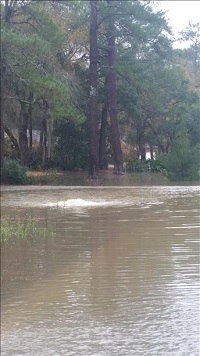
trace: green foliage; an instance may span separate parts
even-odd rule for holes
[[[130,158],[127,163],[127,164],[126,168],[128,172],[162,172],[163,168],[163,167],[160,163],[155,160],[148,160],[144,161],[137,158]]]
[[[16,221],[11,221],[3,220],[2,218],[1,225],[1,243],[15,242],[20,241],[28,241],[33,238],[43,238],[48,236],[52,236],[52,231],[49,229],[45,227],[38,227],[36,223],[32,220],[30,219],[23,221],[18,220]]]
[[[54,18],[53,17],[51,3],[46,3],[40,2],[39,6],[35,8],[34,6],[30,7],[29,11],[30,11],[31,16],[35,19],[36,23],[40,25],[38,31],[40,35],[44,39],[51,42],[51,48],[55,49],[59,48],[57,47],[63,45],[64,38],[66,37],[66,34],[64,34],[56,23]],[[42,27],[40,24],[42,23]]]
[[[133,158],[133,159],[130,158],[127,163],[127,164],[126,168],[128,172],[144,172],[148,171],[148,167],[145,161],[143,161],[137,158]]]
[[[15,148],[12,143],[8,136],[6,135],[5,134],[4,141],[4,155],[5,159],[9,159],[14,160],[12,159],[16,160],[17,158],[17,154]]]
[[[35,94],[35,96],[45,98],[49,103],[51,109],[51,113],[54,118],[59,118],[65,115],[72,115],[78,117],[80,121],[84,119],[82,114],[78,108],[72,103],[72,93],[69,75],[63,73],[51,51],[51,42],[43,39],[36,34],[34,34],[27,36],[25,34],[7,29],[2,29],[2,41],[7,47],[11,45],[14,56],[13,62],[17,60],[23,63],[23,65],[19,65],[15,67],[15,72],[16,76],[21,78],[20,87],[24,90],[29,90]],[[13,65],[11,57],[9,58],[10,64]],[[57,70],[58,74],[55,73]]]
[[[163,168],[165,168],[156,160],[152,160],[150,159],[146,161],[146,163],[149,169],[149,171],[154,172],[163,172]]]
[[[21,184],[25,183],[27,179],[26,172],[25,168],[21,166],[19,162],[17,160],[13,159],[7,159],[6,161],[5,159],[4,165],[2,169],[1,175],[1,179],[3,183],[14,184]]]
[[[200,145],[192,146],[186,134],[181,134],[176,137],[173,143],[172,147],[172,151],[168,154],[166,154],[159,156],[159,163],[166,169],[166,173],[169,179],[174,180],[198,180],[200,172],[200,163],[199,159],[200,149]]]
[[[29,49],[29,51],[33,53],[34,57],[37,54],[46,53],[46,51],[50,51],[50,46],[49,42],[44,40],[37,35],[38,34],[33,34],[28,36],[22,33],[5,28],[1,28],[1,37],[2,43],[7,45],[11,45],[18,50],[18,47],[23,48]]]
[[[57,138],[57,143],[56,141],[55,147],[53,161],[56,167],[63,170],[67,170],[86,169],[88,161],[88,143],[87,145],[88,140],[85,125],[79,125],[75,122],[65,119],[57,123],[54,134]]]

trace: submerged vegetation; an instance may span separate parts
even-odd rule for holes
[[[2,44],[1,59],[2,65],[1,78],[2,82],[1,103],[1,152],[2,182],[12,184],[31,184],[31,179],[27,179],[26,170],[87,170],[91,178],[98,178],[109,163],[115,166],[115,172],[122,173],[125,165],[130,172],[163,172],[171,179],[198,179],[199,161],[198,155],[200,140],[200,23],[190,23],[180,34],[180,39],[185,45],[181,50],[173,47],[174,38],[164,12],[157,11],[151,1],[72,0],[56,1],[23,0],[19,1],[5,0],[1,5],[1,39]],[[146,161],[146,147],[156,154],[156,160]],[[129,153],[125,152],[122,143],[129,147]]]
[[[15,221],[9,220],[9,221],[2,219],[1,222],[1,243],[13,242],[20,241],[29,241],[32,239],[39,239],[53,236],[53,232],[50,228],[46,227],[40,227],[31,219],[25,220],[23,221],[19,220]]]

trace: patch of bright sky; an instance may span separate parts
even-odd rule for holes
[[[186,28],[189,23],[189,21],[193,23],[195,23],[200,22],[200,0],[192,1],[193,0],[187,1],[175,1],[173,0],[169,1],[165,1],[159,0],[161,1],[155,1],[155,6],[157,10],[162,10],[166,12],[165,17],[168,21],[169,24],[173,31],[174,35],[176,39],[179,37],[178,33]],[[177,41],[174,45],[176,46],[174,47],[182,47],[182,44]]]

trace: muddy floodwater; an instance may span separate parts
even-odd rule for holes
[[[199,332],[199,202],[199,187],[194,185],[160,186],[119,185],[111,186],[71,186],[55,187],[3,187],[1,195],[1,218],[7,220],[20,220],[33,219],[37,226],[48,228],[49,236],[36,238],[25,241],[3,243],[1,250],[1,273],[2,279],[1,298],[2,356],[126,356],[200,356]]]

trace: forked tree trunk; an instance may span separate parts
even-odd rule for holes
[[[98,178],[99,172],[99,150],[98,145],[99,141],[98,138],[98,114],[97,91],[97,81],[98,77],[97,66],[98,55],[97,36],[97,0],[90,0],[90,58],[89,77],[90,87],[89,110],[89,178]]]
[[[109,16],[109,22],[107,28],[108,55],[108,64],[109,68],[108,73],[108,96],[109,110],[111,125],[111,141],[115,171],[117,173],[123,173],[123,158],[121,146],[117,111],[117,83],[115,67],[116,63],[115,34],[115,28],[114,21],[112,16]],[[110,11],[112,14],[112,1],[107,0],[108,6],[110,7]]]

